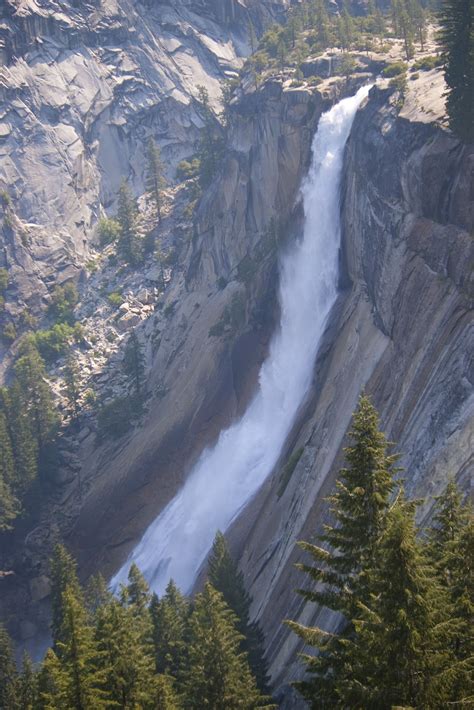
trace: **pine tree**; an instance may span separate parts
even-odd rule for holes
[[[120,225],[120,233],[118,241],[118,250],[124,260],[128,262],[131,266],[137,266],[142,260],[143,253],[141,237],[138,232],[138,212],[136,202],[126,181],[123,180],[119,190],[117,219]]]
[[[448,87],[446,106],[451,128],[463,141],[470,143],[474,141],[474,8],[472,0],[443,0],[439,17],[441,27],[440,38],[444,54],[445,79]]]
[[[46,381],[46,374],[44,362],[33,343],[29,342],[25,346],[24,353],[15,364],[14,371],[18,387],[19,405],[22,411],[27,413],[30,422],[31,430],[36,441],[39,453],[53,439],[58,422],[58,417],[55,410],[51,388]]]
[[[163,166],[160,155],[160,151],[153,138],[150,138],[147,145],[145,186],[147,191],[151,196],[155,204],[157,212],[158,219],[161,220],[162,201],[162,191],[164,187]]]
[[[12,646],[10,638],[3,626],[0,624],[0,708],[7,710],[19,710],[18,699],[18,681],[14,659]]]
[[[226,603],[237,617],[237,629],[242,634],[241,650],[247,654],[251,670],[257,681],[259,689],[264,693],[268,693],[268,673],[267,666],[264,656],[264,636],[257,622],[250,622],[250,609],[252,600],[245,588],[243,576],[230,554],[224,535],[218,531],[215,538],[208,562],[208,578],[213,587],[222,594]]]
[[[115,598],[97,610],[96,640],[98,651],[99,667],[103,672],[105,686],[108,691],[111,703],[114,707],[127,708],[148,708],[152,710],[155,681],[154,674],[154,661],[150,646],[143,642],[142,626],[138,621],[135,611],[129,607],[125,607]],[[149,613],[146,608],[144,613]]]
[[[173,682],[171,676],[161,675],[157,675],[155,682],[154,699],[153,710],[180,710],[181,706],[176,693],[173,687]]]
[[[38,674],[37,689],[38,698],[35,710],[71,710],[68,706],[67,685],[67,679],[65,674],[62,669],[60,661],[52,649],[48,649]]]
[[[169,674],[177,679],[184,664],[186,656],[186,638],[187,622],[189,614],[189,604],[171,579],[166,589],[165,595],[160,599],[154,594],[151,601],[150,607],[153,629],[153,640],[156,668],[158,674]]]
[[[302,564],[296,565],[314,581],[316,588],[298,591],[307,601],[314,602],[343,615],[342,627],[340,635],[331,635],[318,628],[309,628],[294,622],[286,622],[306,643],[319,649],[319,655],[305,658],[312,677],[297,686],[314,707],[336,707],[338,700],[338,684],[342,683],[347,671],[347,643],[353,632],[352,620],[358,616],[360,603],[369,603],[372,583],[370,571],[373,567],[380,537],[385,527],[390,495],[394,489],[395,464],[397,457],[388,453],[389,445],[384,434],[380,432],[377,412],[367,397],[363,396],[354,415],[350,435],[353,444],[344,450],[348,467],[341,470],[334,495],[329,498],[336,525],[326,525],[324,534],[319,537],[325,548],[304,541],[300,546],[313,557],[314,565]]]
[[[128,575],[128,583],[124,591],[123,598],[128,607],[130,607],[137,616],[140,616],[144,614],[148,611],[148,607],[151,597],[148,585],[144,577],[135,563],[132,563]]]
[[[207,583],[202,593],[196,596],[194,607],[190,620],[189,658],[183,681],[184,697],[184,707],[197,710],[207,707],[217,710],[252,710],[267,706],[266,701],[260,694],[245,657],[240,651],[241,636],[236,629],[236,617],[225,603],[220,593]]]
[[[21,494],[26,491],[31,483],[36,477],[38,469],[38,446],[32,432],[32,424],[27,410],[24,406],[24,400],[19,382],[14,382],[9,388],[2,390],[2,406],[11,443],[14,460],[15,480],[14,489]]]
[[[85,601],[87,609],[92,618],[95,618],[98,610],[112,599],[112,594],[108,589],[107,584],[103,576],[100,573],[92,576],[89,580],[85,592]]]
[[[69,708],[73,710],[97,710],[108,705],[107,698],[108,693],[103,689],[105,672],[98,668],[98,649],[94,639],[93,630],[88,621],[85,608],[74,587],[67,586],[62,595],[62,613],[60,633],[60,638],[57,642],[57,654],[61,669],[61,689]]]
[[[20,511],[20,503],[14,492],[14,485],[18,484],[11,440],[9,434],[4,413],[0,410],[0,532],[11,529],[13,520],[17,517]]]
[[[19,705],[22,710],[36,710],[37,702],[37,677],[30,658],[26,652],[23,657],[21,674],[18,683],[18,691]]]
[[[145,370],[145,360],[143,351],[143,347],[136,334],[135,330],[133,330],[128,340],[125,348],[123,366],[124,371],[128,378],[130,383],[134,389],[138,401],[142,397],[144,384]]]
[[[56,545],[53,558],[51,562],[51,578],[52,582],[51,599],[51,610],[52,614],[51,629],[55,652],[58,651],[58,642],[65,640],[61,637],[65,612],[64,605],[64,596],[66,589],[72,590],[76,598],[82,601],[82,593],[77,576],[76,564],[73,558],[63,545]]]
[[[435,499],[433,522],[428,534],[427,554],[441,584],[448,593],[451,606],[450,615],[456,626],[451,640],[451,646],[458,664],[450,676],[451,691],[450,702],[465,700],[469,697],[471,689],[470,679],[474,671],[474,642],[472,631],[474,616],[474,519],[470,507],[462,504],[462,497],[455,483],[450,481],[442,495]]]
[[[414,520],[415,504],[406,502],[401,494],[389,514],[387,528],[382,537],[375,561],[373,593],[367,605],[361,603],[362,614],[354,622],[356,636],[351,649],[351,676],[341,694],[343,707],[347,703],[351,706],[387,710],[395,706],[432,707],[443,707],[446,700],[447,680],[455,668],[454,658],[446,647],[455,626],[449,618],[449,603],[421,549]],[[442,683],[436,680],[442,676]]]

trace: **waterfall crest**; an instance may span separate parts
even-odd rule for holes
[[[321,117],[314,140],[312,165],[302,187],[305,217],[303,236],[281,257],[279,297],[281,316],[279,327],[273,336],[267,358],[261,367],[257,392],[241,419],[222,432],[214,446],[204,450],[182,488],[148,528],[127,561],[111,581],[114,590],[125,581],[132,561],[138,565],[154,591],[160,595],[171,577],[185,593],[189,591],[219,529],[224,532],[257,491],[275,466],[292,425],[310,387],[316,355],[329,313],[337,297],[338,255],[340,244],[340,186],[344,149],[357,108],[368,93],[370,87],[362,87],[355,96],[342,100]]]

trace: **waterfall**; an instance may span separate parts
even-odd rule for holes
[[[171,577],[185,593],[190,591],[200,567],[209,551],[217,530],[225,531],[272,471],[310,386],[318,347],[328,316],[337,296],[338,256],[340,245],[340,186],[344,149],[357,108],[368,93],[370,87],[364,87],[354,96],[341,101],[322,116],[314,139],[312,165],[302,187],[305,217],[303,237],[281,256],[279,298],[281,313],[280,324],[271,341],[268,357],[261,367],[257,392],[241,419],[222,432],[214,446],[204,450],[182,488],[148,528],[125,564],[110,582],[114,590],[126,579],[130,564],[135,561],[153,589],[160,594]]]

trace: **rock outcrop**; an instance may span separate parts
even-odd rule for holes
[[[335,621],[326,611],[305,606],[293,591],[303,582],[293,563],[302,557],[295,548],[296,540],[309,539],[321,529],[328,512],[323,498],[329,494],[342,461],[344,437],[360,391],[367,391],[380,411],[382,427],[400,451],[408,495],[427,499],[420,516],[427,518],[434,496],[440,493],[452,475],[464,490],[470,490],[474,468],[474,333],[473,148],[459,143],[452,135],[432,125],[400,116],[396,97],[385,90],[373,89],[367,104],[357,115],[346,153],[343,210],[345,272],[341,296],[331,318],[315,371],[313,390],[288,452],[304,449],[283,495],[278,499],[279,475],[277,471],[246,513],[241,529],[252,530],[243,543],[238,524],[233,532],[254,601],[254,610],[265,627],[272,679],[281,696],[282,707],[299,707],[286,683],[302,672],[296,656],[300,641],[279,622],[286,617],[332,629]]]

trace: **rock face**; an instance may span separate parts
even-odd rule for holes
[[[369,101],[356,118],[346,155],[343,212],[345,279],[316,368],[313,391],[288,452],[305,449],[283,494],[278,500],[278,472],[248,510],[241,527],[252,530],[243,543],[238,524],[234,533],[257,612],[266,630],[272,679],[280,692],[282,707],[300,707],[286,684],[302,671],[295,657],[299,642],[279,621],[285,618],[317,623],[330,630],[335,621],[323,610],[303,606],[293,591],[303,580],[292,564],[300,558],[294,544],[300,539],[310,539],[324,523],[328,511],[322,499],[329,494],[342,461],[343,440],[359,394],[365,388],[380,411],[382,426],[402,454],[408,495],[428,499],[421,516],[426,517],[434,497],[443,489],[449,476],[454,476],[465,491],[472,486],[474,433],[474,304],[473,179],[474,151],[440,129],[400,117],[394,100],[386,91],[372,90]]]
[[[152,135],[160,146],[169,178],[173,178],[178,160],[193,153],[201,124],[194,101],[199,85],[205,85],[215,106],[220,98],[220,80],[234,76],[247,52],[247,24],[251,18],[257,30],[276,17],[287,1],[266,2],[262,0],[179,0],[171,2],[140,2],[132,0],[105,0],[86,3],[24,0],[5,0],[0,28],[0,188],[8,191],[30,242],[17,238],[13,247],[0,258],[10,267],[17,263],[30,280],[17,279],[17,295],[29,305],[35,292],[43,290],[53,276],[49,267],[64,261],[78,266],[88,259],[88,246],[99,216],[113,206],[121,178],[127,177],[137,195],[144,193],[144,151],[148,137]],[[3,234],[5,243],[12,242],[12,234]]]
[[[300,672],[297,641],[281,623],[282,618],[333,625],[334,621],[321,610],[302,607],[293,590],[301,583],[294,569],[296,541],[319,530],[327,514],[325,500],[341,464],[344,437],[360,391],[366,389],[381,412],[382,426],[402,450],[409,494],[428,497],[423,516],[451,473],[467,489],[472,471],[474,393],[473,274],[473,149],[461,145],[448,132],[433,124],[432,101],[422,94],[427,84],[441,94],[440,74],[413,83],[422,97],[400,112],[398,95],[375,89],[357,116],[346,153],[342,210],[343,236],[341,290],[317,362],[312,390],[280,463],[301,447],[303,452],[281,497],[278,469],[231,530],[231,541],[254,599],[253,610],[265,629],[271,674],[283,707],[301,707],[287,686]],[[77,556],[83,578],[98,569],[111,576],[154,517],[177,491],[199,452],[246,406],[278,315],[276,311],[277,257],[280,244],[297,236],[303,219],[297,193],[310,159],[311,142],[321,113],[345,92],[352,93],[360,79],[351,84],[330,80],[312,89],[270,79],[256,92],[243,93],[232,103],[232,129],[222,171],[201,200],[190,235],[162,297],[149,291],[164,278],[150,263],[145,283],[133,284],[142,308],[134,310],[135,295],[119,308],[113,328],[123,333],[134,325],[146,346],[149,397],[145,418],[122,439],[97,444],[93,421],[86,422],[63,457],[67,464],[49,506],[39,512],[34,530],[16,530],[9,576],[1,580],[0,616],[14,618],[10,630],[23,641],[46,633],[49,610],[48,553],[57,537],[63,537]],[[14,210],[4,228],[2,259],[13,275],[19,301],[38,307],[55,279],[81,278],[95,224],[103,209],[112,209],[120,176],[127,176],[137,194],[143,192],[144,142],[154,135],[172,175],[178,159],[192,154],[201,123],[193,101],[198,84],[205,84],[216,103],[220,78],[233,75],[246,51],[243,25],[249,16],[258,29],[286,5],[285,1],[211,0],[67,2],[7,0],[0,28],[4,64],[0,80],[0,184],[12,194]]]

